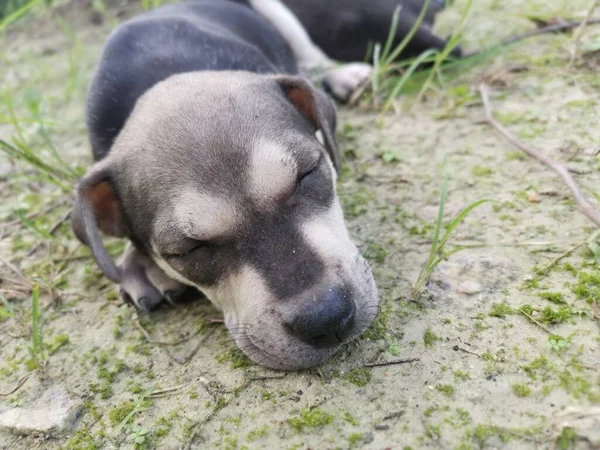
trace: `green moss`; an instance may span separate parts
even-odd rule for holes
[[[355,448],[363,441],[364,437],[365,436],[361,433],[353,433],[348,436],[349,449],[350,448],[351,449]]]
[[[288,422],[293,429],[298,433],[302,432],[305,428],[322,427],[332,422],[335,416],[317,408],[311,410],[306,408],[302,408],[298,417],[288,419]]]
[[[5,321],[13,316],[9,311],[2,307],[0,307],[0,323]]]
[[[90,383],[88,387],[91,392],[100,394],[101,399],[107,399],[111,397],[112,397],[113,393],[112,388],[110,383],[106,382],[105,382],[101,384],[100,385],[96,383]]]
[[[179,415],[176,409],[167,416],[162,417],[156,420],[154,427],[154,435],[157,437],[164,437],[169,433],[172,428],[174,421]]]
[[[360,422],[348,412],[345,412],[343,416],[343,420],[355,426],[358,426]]]
[[[66,334],[60,334],[54,337],[54,338],[48,346],[48,351],[50,355],[54,354],[57,351],[62,347],[66,345],[70,342],[69,336]]]
[[[369,204],[375,200],[374,194],[365,188],[361,189],[361,190],[349,195],[340,194],[340,197],[345,215],[350,218],[358,217],[368,212],[369,208]]]
[[[472,431],[472,436],[477,442],[480,447],[484,448],[487,440],[492,437],[496,437],[500,439],[500,441],[504,443],[508,442],[511,438],[511,436],[508,432],[501,428],[493,425],[486,425],[480,424]]]
[[[373,341],[382,340],[387,337],[388,325],[389,316],[391,312],[391,308],[388,306],[383,306],[379,311],[377,315],[371,324],[359,339],[362,340],[369,340]]]
[[[514,312],[512,308],[508,305],[505,303],[498,303],[492,305],[492,308],[489,314],[491,317],[504,318],[508,315],[513,314]]]
[[[550,324],[558,324],[563,323],[572,317],[572,313],[571,309],[567,306],[563,306],[554,311],[551,307],[547,307],[542,310],[539,319],[540,322]]]
[[[110,423],[113,427],[117,426],[134,410],[135,406],[133,402],[128,401],[122,402],[119,406],[114,408],[110,410],[108,415]]]
[[[546,374],[550,369],[550,365],[548,359],[543,355],[541,355],[530,363],[530,364],[522,366],[522,369],[528,374],[531,379],[537,379],[538,374]]]
[[[378,243],[372,241],[367,244],[366,248],[363,252],[363,256],[367,259],[375,262],[380,264],[384,263],[386,257],[388,253],[386,249]]]
[[[484,177],[492,175],[494,173],[493,169],[490,168],[485,166],[477,165],[472,168],[471,173],[475,176],[480,177]]]
[[[538,294],[538,296],[543,299],[551,302],[556,304],[565,305],[566,303],[563,294],[560,292],[542,292]]]
[[[556,441],[556,448],[559,450],[570,450],[576,448],[579,439],[578,435],[575,430],[569,427],[565,427],[557,438]]]
[[[527,397],[531,395],[531,390],[527,385],[523,384],[516,383],[512,385],[512,389],[515,395],[522,398]]]
[[[268,429],[267,425],[262,427],[251,431],[247,434],[246,439],[248,442],[252,442],[257,440],[267,435]]]
[[[371,380],[372,376],[371,371],[367,368],[356,368],[344,374],[343,378],[347,380],[351,383],[357,386],[362,387],[368,384]]]
[[[95,450],[101,448],[95,441],[92,437],[88,430],[79,430],[73,434],[67,442],[64,450]]]
[[[84,400],[83,405],[84,403],[84,406],[95,421],[96,421],[100,420],[102,416],[98,411],[97,407],[89,400]]]
[[[427,347],[433,347],[438,340],[439,342],[440,338],[430,329],[432,328],[427,328],[424,333],[423,338],[424,345]]]
[[[228,436],[223,438],[222,443],[222,447],[220,447],[224,450],[236,450],[238,447],[238,440],[237,436]]]
[[[439,408],[437,405],[433,405],[428,407],[424,410],[423,415],[428,418],[432,416],[434,412],[436,412]]]
[[[239,348],[233,348],[225,351],[216,356],[217,361],[222,364],[229,363],[232,369],[243,368],[247,367],[251,365],[251,361]]]
[[[457,380],[464,381],[469,379],[470,377],[470,376],[469,372],[463,372],[462,370],[458,370],[454,372],[454,378]]]
[[[519,160],[519,161],[528,159],[526,155],[522,152],[518,151],[510,151],[505,153],[506,159],[509,160]]]
[[[567,370],[565,370],[559,374],[560,385],[564,389],[576,399],[587,398],[592,401],[599,401],[597,393],[596,395],[591,392],[591,385],[588,379],[578,375],[573,374]]]
[[[600,271],[596,272],[580,271],[579,270],[577,284],[573,286],[572,290],[578,298],[589,302],[594,301],[600,304]]]
[[[456,428],[465,427],[471,423],[471,418],[469,412],[461,408],[457,408],[453,416],[447,421],[451,424]]]
[[[445,395],[451,398],[454,394],[455,390],[453,386],[448,384],[438,384],[435,389],[441,392]]]

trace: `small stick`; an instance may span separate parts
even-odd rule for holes
[[[559,175],[570,190],[581,212],[596,225],[600,227],[600,214],[594,207],[585,197],[574,180],[569,171],[565,166],[552,160],[537,149],[522,143],[511,133],[505,128],[494,118],[491,104],[489,98],[487,88],[484,84],[480,84],[479,90],[485,109],[487,123],[506,138],[511,144],[522,151],[530,157],[537,160],[548,167],[553,170]]]
[[[9,396],[18,391],[26,382],[37,370],[37,369],[22,377],[19,381],[17,385],[14,389],[7,393],[0,393],[0,397],[4,398]]]
[[[276,379],[281,379],[286,378],[286,374],[285,373],[280,375],[274,376],[276,375],[268,376],[262,376],[252,377],[248,377],[248,380],[253,381],[271,380]]]
[[[409,363],[417,361],[420,361],[420,358],[409,358],[407,359],[403,359],[387,361],[377,362],[366,363],[363,367],[377,367],[395,365],[400,364]]]
[[[183,384],[181,385],[154,391],[149,394],[148,393],[148,397],[161,397],[166,395],[164,394],[168,394],[181,389],[189,385],[187,384]]]
[[[457,345],[453,345],[453,350],[458,351],[460,351],[480,357],[481,356],[477,353],[461,347]]]
[[[580,243],[555,258],[543,269],[538,270],[537,273],[539,276],[539,278],[546,276],[550,269],[557,265],[561,260],[567,257],[576,250],[586,243]]]
[[[531,321],[539,327],[544,331],[551,336],[554,334],[548,329],[540,323],[530,315],[526,313],[523,309],[520,309],[520,313],[521,313],[524,315]]]

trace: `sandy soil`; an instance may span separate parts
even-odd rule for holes
[[[0,159],[0,257],[15,267],[0,266],[0,292],[7,301],[0,313],[0,393],[10,392],[31,369],[31,286],[41,284],[47,364],[11,396],[0,395],[0,414],[10,408],[29,408],[49,386],[63,385],[73,399],[84,404],[72,431],[54,436],[0,431],[0,448],[212,448],[351,449],[600,448],[600,316],[600,269],[588,243],[595,229],[577,210],[567,190],[553,173],[518,153],[483,122],[483,111],[475,87],[481,80],[489,83],[498,119],[520,138],[572,168],[580,185],[597,205],[600,182],[597,57],[592,55],[569,62],[574,35],[542,35],[485,60],[418,102],[414,94],[399,99],[396,113],[383,116],[365,102],[354,109],[341,109],[339,137],[347,157],[339,187],[350,231],[372,263],[381,296],[381,311],[372,327],[323,366],[298,373],[276,373],[251,364],[233,345],[224,327],[209,320],[220,313],[205,301],[140,316],[117,300],[115,288],[99,275],[88,254],[72,237],[67,224],[61,224],[51,240],[44,234],[68,212],[68,181],[61,189],[24,165]],[[104,15],[76,3],[59,8],[63,16],[42,12],[10,29],[2,40],[0,76],[3,95],[0,138],[9,141],[19,133],[8,123],[11,109],[17,117],[32,119],[37,111],[60,154],[77,168],[90,164],[83,117],[85,90],[106,35],[120,20],[136,11],[136,5],[111,6]],[[465,48],[477,48],[533,26],[528,18],[584,17],[589,1],[530,2],[485,0],[474,5],[465,35]],[[485,198],[495,201],[476,208],[452,235],[449,244],[478,246],[456,253],[440,265],[417,300],[410,292],[430,249],[431,235],[438,209],[444,159],[449,173],[447,220],[473,201]],[[49,149],[35,120],[22,120],[22,138],[49,158]],[[438,21],[441,32],[451,30],[465,1],[458,1]],[[591,28],[580,36],[583,50],[599,48],[600,28]],[[369,363],[401,359],[419,358],[409,363],[367,367]],[[538,271],[576,246],[580,246],[541,276]],[[115,241],[111,248],[117,253],[123,246]],[[130,411],[133,419],[120,426]]]

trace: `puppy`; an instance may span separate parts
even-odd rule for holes
[[[118,27],[109,38],[89,90],[87,120],[95,164],[79,183],[71,220],[76,236],[90,247],[97,264],[107,277],[120,285],[124,299],[149,311],[165,300],[173,302],[188,285],[198,289],[223,311],[225,323],[239,347],[256,363],[273,368],[289,370],[305,368],[323,362],[345,343],[361,334],[377,313],[378,295],[369,266],[349,238],[334,187],[339,161],[335,137],[336,110],[328,96],[298,75],[298,65],[323,66],[334,91],[362,83],[361,64],[345,68],[331,67],[296,19],[282,4],[271,0],[240,1],[220,0],[198,0],[168,5],[142,15]],[[107,254],[101,234],[127,239],[131,242],[119,267]]]
[[[312,41],[331,58],[341,61],[362,61],[367,54],[369,43],[385,43],[388,38],[395,9],[400,8],[396,30],[392,38],[392,48],[396,47],[410,31],[426,4],[424,0],[282,0],[299,20],[307,31]],[[445,5],[444,0],[429,0],[423,20],[405,49],[399,57],[403,58],[416,56],[428,49],[443,49],[448,43],[434,34],[431,29],[436,15]],[[456,57],[460,57],[462,51],[456,47],[451,54]]]

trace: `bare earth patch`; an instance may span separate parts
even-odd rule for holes
[[[600,27],[589,27],[582,35],[579,56],[569,65],[573,34],[545,35],[521,43],[479,63],[416,102],[416,94],[399,98],[396,111],[382,117],[365,102],[354,109],[341,108],[339,138],[347,158],[338,187],[351,233],[373,266],[381,297],[381,311],[371,328],[322,367],[296,373],[274,372],[253,365],[236,348],[223,325],[213,320],[220,313],[205,300],[140,316],[117,298],[115,287],[100,276],[87,251],[74,240],[66,220],[73,182],[56,177],[53,183],[28,166],[0,156],[0,448],[21,449],[165,448],[282,449],[363,448],[367,449],[596,448],[600,445],[600,272],[598,247],[589,242],[595,227],[577,211],[568,191],[555,174],[519,153],[483,122],[484,112],[475,86],[486,80],[498,119],[521,139],[571,167],[580,186],[598,206],[600,178],[597,54],[581,55],[600,41]],[[45,11],[16,25],[2,37],[0,138],[10,143],[15,135],[52,161],[47,134],[75,177],[90,161],[84,122],[85,89],[108,31],[139,6],[110,7],[106,16],[75,3],[52,15]],[[590,4],[585,1],[526,2],[485,0],[474,5],[464,39],[466,48],[479,48],[534,25],[525,17],[582,19]],[[477,247],[460,251],[438,266],[418,298],[412,299],[411,289],[428,255],[439,202],[443,160],[450,175],[446,220],[474,201],[485,198],[495,200],[474,210],[450,238],[449,245]],[[65,414],[42,431],[15,428],[14,412],[52,416],[62,404]],[[43,347],[37,355],[32,344],[32,288],[40,285]],[[451,29],[465,1],[459,1],[440,18],[439,29]],[[418,361],[370,367],[375,363],[411,358]],[[114,241],[110,249],[118,255],[123,245]],[[20,119],[18,131],[11,123],[11,116]]]

